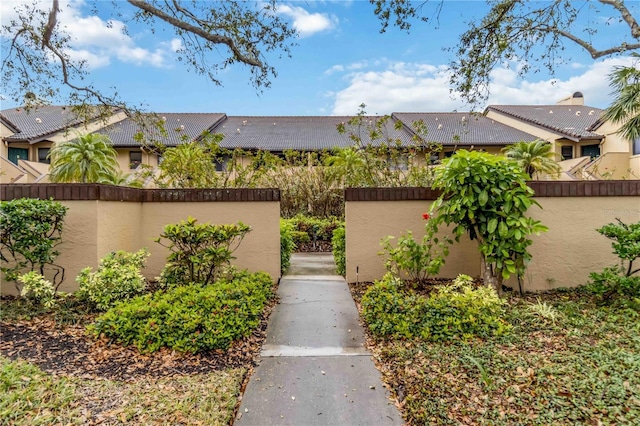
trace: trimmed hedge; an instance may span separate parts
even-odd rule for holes
[[[89,330],[95,337],[104,336],[124,345],[134,345],[143,353],[155,352],[164,346],[182,352],[194,353],[214,349],[228,349],[233,341],[248,336],[259,324],[261,315],[268,300],[273,297],[273,280],[267,273],[240,272],[232,280],[222,279],[208,286],[193,284],[174,288],[165,292],[161,291],[116,304],[113,308],[97,318],[93,324],[89,326]]]

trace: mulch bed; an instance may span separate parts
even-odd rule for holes
[[[125,347],[103,340],[98,340],[86,334],[85,325],[61,325],[46,316],[27,321],[10,322],[0,322],[0,354],[13,360],[20,359],[33,363],[48,373],[93,379],[97,378],[122,381],[130,381],[142,376],[157,377],[204,373],[222,369],[255,366],[260,350],[266,336],[267,319],[277,301],[273,300],[263,313],[259,327],[249,336],[233,343],[228,351],[218,350],[195,355],[185,354],[165,349],[146,355],[140,354],[135,347]],[[88,316],[86,325],[93,319]]]
[[[306,253],[323,252],[329,253],[332,252],[332,243],[328,241],[315,241],[317,242],[299,243],[296,248],[296,252]]]

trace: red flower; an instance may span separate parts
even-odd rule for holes
[[[426,220],[430,219],[430,217],[429,213],[424,213],[422,216],[424,220]]]

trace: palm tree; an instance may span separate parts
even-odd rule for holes
[[[627,67],[622,66],[615,67],[613,72],[609,75],[610,85],[614,90],[612,94],[614,97],[614,101],[604,112],[602,119],[616,123],[621,123],[622,125],[618,131],[625,140],[634,141],[640,138],[640,70],[637,66]]]
[[[552,175],[556,175],[560,173],[561,169],[555,160],[555,153],[551,150],[552,146],[547,142],[540,140],[529,142],[520,141],[513,145],[504,148],[503,150],[507,157],[517,161],[527,174],[532,178],[536,175],[542,173],[546,173]]]
[[[50,171],[50,181],[55,182],[67,182],[94,183],[99,182],[107,176],[118,176],[119,169],[116,152],[106,136],[98,134],[79,135],[75,140],[56,143],[51,150],[49,156],[51,160]]]

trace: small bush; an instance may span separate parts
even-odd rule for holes
[[[431,341],[458,339],[466,340],[475,336],[486,337],[505,334],[509,329],[509,325],[503,320],[505,303],[492,288],[486,286],[475,288],[468,277],[463,277],[448,285],[438,287],[429,297],[416,295],[401,289],[402,281],[388,273],[384,279],[368,289],[362,300],[363,316],[373,334],[381,337],[402,338],[419,338]]]
[[[445,262],[445,257],[448,256],[449,250],[448,246],[452,241],[447,237],[440,239],[434,235],[437,233],[437,227],[434,221],[429,221],[425,226],[425,234],[421,242],[416,241],[409,230],[406,234],[400,236],[395,247],[391,244],[392,236],[387,237],[380,242],[384,251],[379,253],[382,257],[386,255],[385,266],[389,272],[396,274],[403,273],[407,275],[411,281],[418,283],[424,283],[429,277],[438,273]]]
[[[18,280],[22,285],[21,296],[29,300],[36,305],[42,305],[48,308],[53,306],[55,303],[55,289],[52,283],[44,278],[46,277],[34,271],[32,271],[20,276]]]
[[[410,338],[415,337],[420,325],[414,322],[414,315],[418,298],[401,290],[403,285],[402,280],[388,273],[382,280],[377,282],[366,291],[361,302],[363,318],[368,325],[370,330],[373,334],[381,337],[402,338]]]
[[[243,223],[214,225],[209,223],[198,224],[196,219],[189,217],[187,221],[166,225],[160,237],[156,241],[170,250],[166,265],[161,274],[160,281],[162,286],[169,287],[186,283],[198,283],[202,285],[206,285],[216,280],[220,275],[224,267],[229,265],[233,258],[232,254],[238,247],[251,228]],[[168,244],[163,243],[164,239],[169,240]]]
[[[113,306],[115,302],[134,297],[146,289],[146,281],[141,271],[149,254],[148,250],[142,249],[135,253],[120,251],[108,254],[100,262],[97,271],[93,272],[91,267],[84,268],[76,278],[79,284],[79,296],[86,300],[98,310],[103,311]]]
[[[616,266],[603,268],[605,269],[599,273],[594,272],[590,273],[591,282],[587,286],[587,290],[594,294],[598,295],[602,300],[621,299],[640,297],[640,276],[626,276],[622,267]]]
[[[204,287],[198,284],[185,285],[162,292],[140,296],[131,300],[119,303],[100,317],[88,328],[95,336],[104,336],[115,340],[124,345],[134,345],[143,353],[153,352],[163,347],[191,353],[215,349],[227,349],[233,341],[249,335],[258,325],[267,300],[271,298],[273,282],[268,273],[238,273],[232,280],[221,280]]]
[[[620,258],[620,265],[607,267],[600,273],[594,272],[590,274],[591,282],[587,284],[586,289],[597,295],[605,302],[613,302],[618,301],[622,304],[637,309],[640,305],[640,274],[640,268],[634,267],[634,262],[640,258],[640,222],[632,224],[626,224],[618,219],[618,223],[611,223],[597,229],[599,233],[612,240],[613,252]]]
[[[344,226],[340,226],[333,231],[332,244],[332,251],[334,259],[337,269],[337,273],[343,276],[347,275],[346,274],[346,232]]]
[[[295,250],[296,246],[294,240],[292,227],[290,223],[282,219],[280,221],[280,257],[281,273],[284,273],[290,265],[291,254]]]

